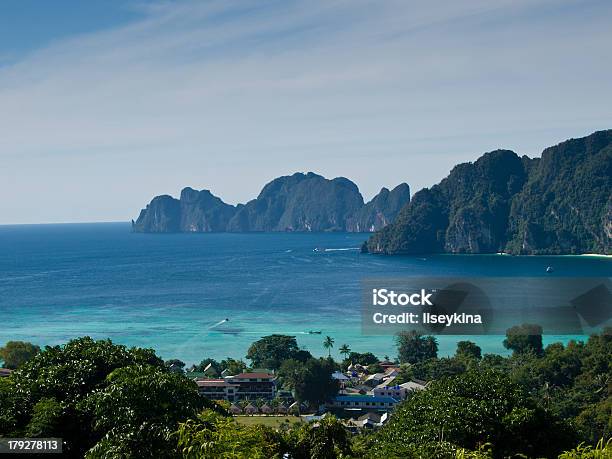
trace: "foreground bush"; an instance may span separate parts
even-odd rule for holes
[[[261,459],[266,458],[281,458],[286,449],[280,434],[271,428],[264,426],[243,426],[230,417],[223,416],[218,413],[208,410],[199,415],[196,419],[192,419],[181,424],[177,432],[178,448],[183,457],[187,459],[214,458],[224,459],[245,458]]]
[[[471,371],[461,375],[446,378],[433,382],[427,390],[415,394],[396,409],[388,424],[372,438],[372,446],[376,456],[383,457],[447,457],[449,453],[433,451],[427,455],[423,450],[435,447],[443,442],[469,450],[477,450],[485,443],[491,444],[493,457],[500,457],[521,454],[531,457],[553,457],[575,444],[573,433],[568,427],[532,401],[518,385],[513,383],[502,373],[494,371]]]
[[[264,459],[282,458],[286,457],[294,459],[331,459],[350,456],[351,450],[349,434],[339,420],[330,416],[317,423],[311,423],[282,428],[278,431],[262,425],[246,426],[238,423],[233,419],[207,409],[195,419],[182,423],[177,433],[178,449],[185,459],[213,458],[217,459],[237,459],[241,458]]]
[[[612,438],[606,444],[602,438],[595,447],[589,446],[582,444],[570,451],[565,452],[559,456],[559,459],[608,459],[612,458]]]
[[[182,376],[168,371],[152,350],[132,348],[113,344],[110,340],[94,341],[90,337],[71,341],[64,346],[49,347],[25,363],[8,378],[0,379],[0,437],[61,437],[64,441],[64,456],[81,458],[86,455],[93,457],[165,457],[172,449],[168,436],[178,428],[178,423],[196,415],[208,402],[199,396],[196,384]]]

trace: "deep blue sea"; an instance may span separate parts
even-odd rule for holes
[[[27,340],[42,345],[61,344],[72,338],[87,335],[129,345],[154,348],[164,358],[179,358],[189,363],[198,362],[204,358],[244,357],[249,344],[262,336],[275,333],[296,335],[299,345],[316,355],[327,354],[321,344],[327,334],[335,339],[335,356],[339,345],[346,343],[355,351],[372,351],[380,357],[397,355],[392,336],[362,336],[360,279],[371,277],[399,277],[407,275],[444,276],[543,276],[547,265],[554,265],[554,276],[612,276],[612,260],[594,257],[515,257],[494,255],[472,256],[444,255],[421,257],[390,257],[360,254],[357,249],[369,235],[350,233],[133,234],[126,223],[0,226],[0,344],[10,340]],[[500,336],[472,337],[487,352],[505,353]],[[467,337],[439,337],[440,354],[453,354],[457,340]],[[321,335],[308,334],[308,330],[321,330]],[[560,337],[546,337],[550,343]]]

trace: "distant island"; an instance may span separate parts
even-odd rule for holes
[[[245,204],[231,205],[224,202],[207,190],[198,191],[191,188],[183,188],[179,200],[168,195],[157,196],[141,211],[137,220],[132,222],[133,231],[151,233],[192,232],[237,232],[318,231],[373,232],[391,223],[405,204],[410,201],[410,188],[405,182],[390,190],[384,188],[370,201],[365,203],[356,184],[343,177],[328,179],[310,172],[276,178],[264,187],[258,197]]]
[[[543,151],[541,158],[521,157],[509,150],[498,150],[486,153],[474,162],[459,164],[438,184],[417,192],[411,199],[409,186],[404,182],[392,190],[384,189],[366,204],[355,183],[343,177],[328,179],[312,172],[280,177],[265,185],[258,197],[245,204],[229,205],[207,190],[182,189],[180,200],[167,195],[156,196],[132,223],[133,231],[153,233],[184,232],[232,232],[323,231],[376,232],[362,247],[363,252],[388,254],[461,253],[557,254],[612,253],[612,130],[598,131],[584,138],[568,140]]]
[[[584,138],[568,140],[543,151],[541,158],[520,157],[510,150],[499,150],[486,153],[475,162],[457,165],[438,185],[418,191],[401,211],[394,222],[376,233],[363,245],[364,252],[389,254],[458,253],[560,254],[612,254],[612,130],[598,131]]]

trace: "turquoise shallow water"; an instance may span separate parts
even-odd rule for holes
[[[31,341],[42,345],[63,343],[76,336],[109,337],[119,343],[155,348],[163,358],[176,357],[190,363],[206,358],[243,357],[249,344],[263,335],[274,333],[295,334],[300,345],[318,356],[326,353],[321,344],[325,334],[334,337],[337,349],[344,342],[357,352],[372,351],[381,357],[396,354],[392,336],[362,336],[360,310],[360,280],[369,277],[399,277],[409,275],[442,276],[544,276],[547,264],[556,267],[552,276],[612,276],[612,260],[588,257],[529,257],[444,255],[421,257],[389,257],[360,254],[357,249],[367,234],[325,233],[177,234],[132,234],[127,223],[105,224],[0,226],[0,343],[14,339]],[[506,353],[499,336],[466,338],[477,342],[485,352]],[[467,337],[439,337],[441,354],[453,354],[457,340]],[[567,340],[572,337],[546,337],[546,341]],[[323,335],[308,335],[307,330],[321,330]],[[227,317],[231,321],[220,324]]]

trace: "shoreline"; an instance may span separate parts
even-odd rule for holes
[[[177,359],[184,361],[188,366],[196,365],[206,358],[210,358],[220,361],[227,358],[243,361],[249,364],[246,354],[249,346],[242,351],[219,354],[202,349],[197,358],[190,357],[184,354],[180,346],[173,349],[164,349],[165,346],[150,342],[145,343],[119,339],[109,335],[101,335],[89,334],[87,335],[75,335],[56,342],[44,342],[23,336],[13,337],[0,339],[0,347],[10,340],[31,342],[43,348],[47,346],[63,346],[71,340],[82,338],[86,336],[96,340],[105,340],[109,339],[116,345],[122,345],[130,348],[153,349],[158,357],[164,360]],[[457,341],[472,341],[482,349],[482,355],[486,354],[507,357],[511,355],[512,351],[503,347],[502,342],[506,337],[505,333],[496,335],[432,335],[439,343],[438,358],[446,358],[455,356]],[[362,342],[352,350],[361,353],[372,352],[379,360],[384,360],[385,356],[389,356],[392,360],[396,357],[397,349],[395,344],[392,340],[384,350],[378,348],[375,342],[370,348]],[[566,346],[569,341],[586,342],[592,334],[572,335],[542,334],[544,347],[554,343],[560,343]],[[297,338],[299,348],[308,351],[316,358],[322,358],[327,357],[327,351],[321,346],[300,345],[299,336],[288,334]],[[334,349],[331,356],[340,363],[343,359],[341,355]],[[487,343],[487,338],[495,342],[496,346],[491,347],[491,342]],[[254,337],[253,342],[259,339],[264,336]]]
[[[390,254],[392,255],[383,254],[386,256],[393,257],[398,256],[415,257],[444,256],[475,257],[479,256],[484,257],[496,257],[525,258],[558,258],[567,257],[565,258],[573,257],[596,258],[608,259],[612,258],[612,254],[585,253],[577,254],[517,254],[519,255],[504,252],[488,253],[452,253],[447,252],[443,253],[408,254]],[[372,255],[382,255],[379,253],[372,253]]]
[[[494,254],[459,254],[449,253],[443,255],[495,255],[499,256],[522,257],[580,257],[603,258],[612,258],[612,254],[587,253],[577,254],[528,254],[514,255],[509,253],[503,252],[498,252]]]

